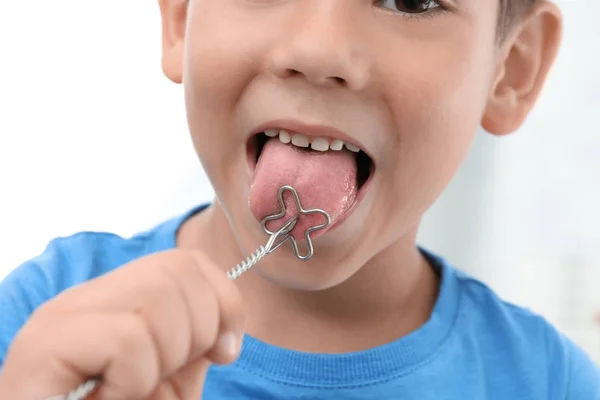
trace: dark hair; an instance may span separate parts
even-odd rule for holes
[[[498,32],[500,38],[504,38],[508,34],[514,23],[518,21],[527,10],[535,4],[539,0],[500,0],[500,6]]]

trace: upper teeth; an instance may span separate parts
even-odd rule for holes
[[[319,137],[310,137],[297,133],[293,133],[283,130],[268,130],[264,132],[267,137],[278,137],[281,142],[285,144],[291,143],[292,145],[303,148],[307,148],[309,147],[316,151],[324,152],[328,150],[339,151],[345,146],[349,151],[357,153],[361,150],[356,146],[338,139],[334,139],[331,143],[327,138]]]

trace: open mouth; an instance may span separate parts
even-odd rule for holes
[[[284,165],[289,167],[289,163],[298,162],[299,158],[303,160],[302,168],[297,173],[309,178],[308,186],[306,179],[302,180],[304,187],[300,187],[300,195],[307,199],[307,205],[311,207],[322,208],[329,212],[332,218],[331,225],[322,231],[317,231],[311,236],[316,237],[334,228],[347,218],[352,211],[364,197],[375,170],[375,165],[372,158],[364,151],[354,144],[332,137],[323,137],[311,136],[283,129],[268,129],[252,136],[247,143],[247,157],[251,172],[255,178],[259,164],[265,165],[261,158],[268,143],[271,158],[271,150],[276,147],[282,150],[288,148],[286,157],[277,158],[277,164],[270,163],[272,170],[279,169],[274,165]],[[328,175],[328,180],[317,183],[321,179],[320,175]],[[354,188],[350,189],[337,181],[346,182]],[[256,211],[255,214],[259,220],[262,213]],[[320,194],[315,194],[315,187],[319,187]],[[287,180],[284,184],[292,184]],[[331,188],[337,186],[337,191]],[[256,209],[263,208],[257,205]],[[347,172],[352,170],[356,172]]]
[[[258,133],[249,139],[247,149],[248,160],[253,171],[267,142],[272,139],[277,139],[284,144],[288,144],[296,150],[314,154],[316,156],[328,151],[348,151],[352,153],[356,162],[357,170],[356,178],[357,190],[360,191],[369,180],[373,174],[374,170],[374,164],[370,156],[358,147],[349,143],[346,143],[339,139],[331,139],[318,137],[314,138],[284,130],[269,130],[267,131]]]

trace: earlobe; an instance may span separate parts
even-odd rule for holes
[[[173,82],[178,83],[182,83],[184,50],[187,14],[187,0],[159,0],[162,22],[162,68],[165,75]]]
[[[556,58],[562,35],[562,16],[555,4],[542,0],[513,29],[511,36],[505,39],[502,48],[503,52],[496,73],[496,78],[489,95],[488,103],[482,119],[482,127],[491,134],[502,135],[511,133],[518,129],[526,119],[538,98],[546,80],[548,74]]]

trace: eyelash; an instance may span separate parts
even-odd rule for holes
[[[449,7],[445,1],[439,0],[433,0],[437,5],[437,7],[431,10],[419,13],[412,13],[400,12],[384,8],[380,4],[376,5],[381,8],[384,12],[392,14],[395,16],[409,20],[420,20],[437,17],[437,15],[446,13],[451,11],[450,7]],[[383,3],[387,0],[376,0],[376,3]]]

